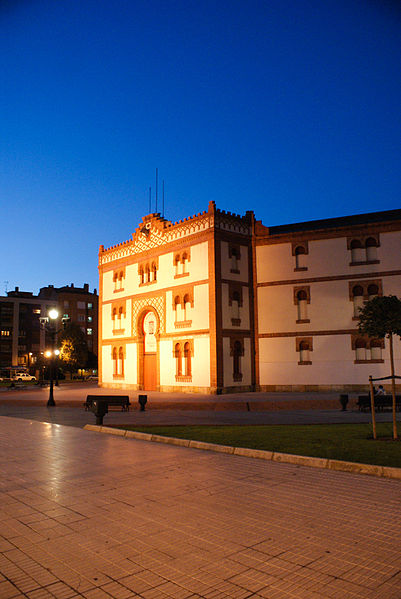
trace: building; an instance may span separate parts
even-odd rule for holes
[[[8,292],[6,297],[0,297],[0,368],[21,367],[29,369],[35,362],[37,358],[50,344],[50,340],[46,338],[45,330],[40,325],[39,317],[47,315],[51,308],[57,308],[62,315],[66,315],[66,308],[68,308],[68,314],[72,322],[77,322],[85,332],[88,343],[88,348],[97,355],[97,336],[98,298],[96,290],[91,294],[87,284],[82,288],[72,286],[57,288],[51,285],[41,289],[37,296],[30,292],[20,291],[19,286],[13,291]]]
[[[83,287],[76,287],[72,282],[71,285],[56,288],[52,285],[47,286],[40,289],[38,297],[41,298],[52,299],[57,302],[58,308],[62,316],[69,318],[70,322],[78,324],[85,335],[89,351],[96,355],[98,352],[98,297],[96,288],[93,292],[89,292],[89,285],[85,283]]]
[[[219,210],[210,201],[208,210],[176,223],[170,223],[156,214],[146,215],[129,240],[107,249],[100,245],[99,376],[101,386],[133,389],[221,393],[229,391],[358,389],[367,385],[369,375],[383,376],[389,373],[385,340],[366,339],[357,333],[357,312],[363,302],[377,295],[401,295],[401,210],[397,210],[272,227],[265,227],[249,210],[244,217]],[[400,372],[401,350],[399,340],[395,344],[397,367]]]

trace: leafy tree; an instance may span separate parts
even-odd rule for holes
[[[389,296],[376,297],[366,303],[364,307],[360,309],[359,320],[359,331],[371,338],[379,338],[383,339],[387,337],[389,341],[392,388],[393,403],[392,407],[393,415],[393,438],[397,440],[396,407],[395,382],[393,343],[393,334],[397,335],[401,337],[401,300],[395,296],[391,295]]]
[[[72,372],[80,368],[84,368],[88,358],[88,349],[85,336],[78,324],[71,323],[59,334],[58,341],[60,352],[59,358],[64,368],[70,372]]]

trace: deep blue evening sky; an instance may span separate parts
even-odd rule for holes
[[[212,198],[220,208],[240,213],[250,209],[267,225],[399,208],[401,185],[401,12],[399,2],[367,0],[164,1],[104,0],[3,0],[0,5],[0,191],[2,209],[0,295],[16,286],[36,292],[47,283],[98,286],[97,255],[100,243],[107,247],[128,239],[148,209],[148,189],[155,186],[155,167],[159,168],[159,201],[161,196],[161,179],[165,179],[166,218],[174,221],[204,210]]]

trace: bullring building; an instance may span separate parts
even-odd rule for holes
[[[145,216],[129,240],[107,249],[99,246],[99,382],[101,386],[125,389],[217,393],[256,390],[305,390],[356,389],[366,386],[369,375],[376,377],[389,375],[387,340],[366,338],[357,333],[358,309],[368,300],[378,295],[401,295],[401,210],[396,210],[270,227],[264,226],[250,210],[243,216],[217,209],[214,202],[209,202],[208,210],[175,223],[169,222],[156,213]],[[401,340],[395,338],[396,371],[401,372]]]

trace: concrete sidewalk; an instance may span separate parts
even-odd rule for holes
[[[247,599],[331,599],[399,599],[401,595],[401,523],[398,516],[401,508],[401,482],[256,460],[240,457],[127,439],[61,426],[9,418],[0,418],[0,519],[0,599],[74,599],[81,597],[88,599]]]

